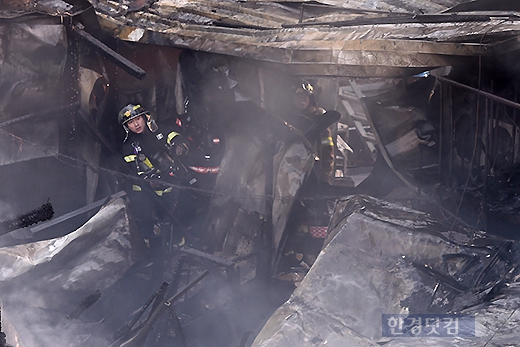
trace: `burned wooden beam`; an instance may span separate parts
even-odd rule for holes
[[[273,30],[274,28],[267,27],[263,26],[259,26],[247,24],[236,23],[228,22],[221,20],[214,20],[216,21],[212,21],[212,24],[217,27],[234,28],[246,29],[263,30]]]
[[[106,203],[109,199],[114,198],[118,198],[123,196],[127,193],[125,191],[121,191],[112,195],[107,198],[96,201],[83,207],[53,219],[44,222],[40,224],[33,227],[25,228],[21,226],[17,230],[10,231],[13,237],[22,239],[27,238],[31,239],[34,234],[77,216],[82,214],[93,210],[101,206]]]
[[[163,300],[165,296],[167,290],[170,284],[167,282],[163,282],[158,292],[153,293],[152,295],[135,316],[130,323],[126,325],[122,328],[117,331],[115,335],[116,341],[121,340],[126,340],[132,336],[132,333],[136,333],[132,330],[135,325],[142,316],[145,311],[149,306],[153,304],[150,315],[155,311],[158,306]]]
[[[108,199],[113,198],[118,198],[124,196],[127,192],[121,191],[114,194],[105,199],[101,199],[97,201],[78,209],[47,222],[32,228],[31,229],[32,232],[35,233],[66,220],[99,207],[106,203]]]
[[[444,274],[427,264],[423,264],[418,262],[412,262],[412,265],[419,271],[431,276],[442,283],[459,292],[463,292],[469,289],[469,288],[463,285],[453,278],[445,274]]]
[[[0,225],[3,230],[0,230],[0,235],[3,235],[20,228],[24,228],[37,223],[40,222],[46,221],[52,218],[54,214],[54,210],[52,205],[49,201],[40,207],[29,212],[25,214],[19,216],[12,220],[0,222]]]
[[[141,68],[110,48],[106,45],[100,41],[84,30],[84,26],[80,23],[76,23],[78,24],[72,25],[72,30],[77,34],[83,39],[90,44],[95,48],[104,56],[108,59],[112,61],[123,69],[130,74],[140,79],[144,79],[146,72]]]
[[[152,311],[149,317],[142,327],[132,338],[122,343],[121,344],[117,341],[109,347],[116,347],[114,346],[125,347],[141,347],[145,342],[149,332],[164,310],[170,307],[177,300],[191,289],[209,274],[209,270],[207,270],[189,284],[183,288],[183,289],[167,300],[163,299],[154,311]]]

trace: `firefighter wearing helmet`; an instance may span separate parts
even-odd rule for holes
[[[290,124],[298,129],[309,138],[309,140],[315,147],[318,159],[313,168],[313,176],[320,182],[331,184],[334,176],[334,146],[330,126],[318,134],[311,134],[314,125],[323,117],[326,112],[324,109],[318,106],[313,85],[304,79],[296,83],[292,89],[292,109],[289,113],[287,120]]]
[[[176,208],[179,195],[179,186],[186,185],[193,185],[197,182],[183,164],[183,159],[189,151],[188,141],[181,134],[181,127],[174,124],[159,128],[155,120],[145,108],[138,104],[128,104],[122,108],[118,114],[118,122],[123,128],[126,134],[122,148],[124,161],[127,163],[128,169],[138,177],[127,190],[130,201],[130,208],[135,219],[139,230],[145,242],[149,247],[153,248],[154,238],[153,228],[157,221],[167,214],[173,214]],[[156,196],[155,201],[150,201],[150,197],[144,190],[153,191]]]
[[[118,115],[118,120],[120,125],[122,125],[126,133],[125,140],[126,141],[128,137],[129,133],[128,123],[133,120],[132,124],[141,120],[144,126],[145,118],[151,121],[151,116],[149,112],[144,109],[141,105],[137,105],[129,104],[121,109]],[[140,130],[139,134],[142,131]]]
[[[335,195],[337,187],[332,186],[334,174],[334,146],[331,134],[331,125],[340,118],[338,112],[332,111],[327,112],[317,104],[315,90],[312,84],[304,80],[299,80],[288,89],[284,111],[281,116],[290,130],[299,130],[294,132],[297,136],[286,136],[286,153],[293,155],[289,150],[292,145],[300,146],[304,145],[309,155],[305,157],[312,161],[310,153],[314,154],[314,161],[310,170],[305,172],[304,180],[290,185],[300,184],[298,195],[301,200],[292,206],[289,218],[290,224],[283,232],[282,239],[287,240],[280,244],[280,257],[279,264],[286,264],[291,269],[302,264],[312,265],[323,244],[323,232],[326,236],[327,226],[330,220],[330,215],[328,207],[329,195]],[[303,166],[298,161],[296,169],[300,171]],[[280,173],[291,172],[286,168],[277,172]],[[282,165],[293,166],[292,162],[287,161]],[[285,272],[285,268],[276,272]]]

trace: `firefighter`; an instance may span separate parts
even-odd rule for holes
[[[311,145],[316,157],[312,170],[303,182],[299,192],[299,201],[292,206],[286,229],[287,235],[286,243],[283,248],[278,271],[285,273],[284,269],[300,269],[304,273],[313,264],[322,246],[330,217],[327,193],[333,191],[334,163],[334,146],[330,124],[339,119],[339,114],[335,111],[326,112],[323,108],[318,106],[313,86],[307,81],[298,81],[290,90],[289,101],[284,120],[303,134]]]
[[[188,141],[181,135],[179,126],[173,126],[160,128],[147,110],[138,104],[129,104],[122,108],[118,115],[118,121],[126,133],[122,148],[124,159],[130,171],[140,179],[131,182],[132,186],[127,188],[130,201],[130,208],[142,237],[148,248],[153,249],[159,246],[161,238],[157,234],[157,228],[154,229],[158,221],[166,221],[173,216],[177,207],[179,195],[179,187],[183,185],[194,185],[196,181],[181,161],[189,152]]]
[[[289,116],[289,123],[303,132],[314,146],[317,153],[317,159],[313,167],[312,180],[329,185],[332,184],[334,175],[334,145],[330,126],[318,133],[313,132],[314,127],[320,120],[320,119],[326,112],[323,108],[319,107],[316,101],[313,87],[308,81],[301,81],[293,88],[292,103],[293,109]]]

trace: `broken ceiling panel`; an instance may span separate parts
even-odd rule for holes
[[[164,18],[169,21],[179,21],[179,23],[198,24],[210,23],[216,26],[227,26],[279,28],[281,23],[296,23],[298,19],[298,14],[286,8],[267,3],[259,5],[252,3],[246,4],[233,1],[189,1],[161,0],[153,3],[151,6],[137,6],[140,2],[136,1],[132,2],[126,2],[106,1],[95,4],[96,9],[109,15],[119,15],[131,17],[133,12],[139,17],[143,16],[143,12],[149,12]]]
[[[390,77],[408,75],[415,72],[441,66],[464,64],[468,58],[496,53],[489,49],[491,45],[516,36],[520,28],[515,13],[490,13],[440,14],[464,1],[342,1],[316,2],[291,2],[255,1],[216,1],[210,0],[188,1],[160,0],[155,2],[99,0],[91,2],[103,30],[120,39],[127,41],[170,46],[252,59],[266,64],[271,68],[285,69],[288,74],[363,77]],[[40,12],[55,15],[78,13],[79,8],[69,8],[59,1],[38,1],[35,8]],[[13,4],[24,5],[23,1],[12,1]],[[503,45],[498,52],[504,54]]]
[[[266,64],[272,68],[282,68],[290,74],[303,75],[347,76],[357,77],[378,76],[383,77],[398,76],[435,67],[462,64],[467,58],[490,54],[487,44],[516,36],[520,28],[515,16],[493,15],[471,15],[463,16],[450,14],[424,15],[364,15],[350,13],[342,8],[329,7],[331,12],[311,12],[311,4],[306,4],[302,12],[291,3],[218,1],[181,1],[161,0],[149,6],[139,6],[128,3],[123,6],[117,2],[104,0],[93,4],[103,29],[119,39],[136,42],[171,46],[252,59]],[[458,3],[435,4],[440,11]]]

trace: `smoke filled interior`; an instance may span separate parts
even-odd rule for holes
[[[396,11],[399,2],[387,1],[378,8],[347,8],[318,2],[203,2],[196,9],[184,4],[128,2],[119,6],[103,1],[35,1],[34,10],[18,0],[2,4],[0,66],[0,177],[5,181],[0,187],[0,347],[98,346],[227,346],[324,345],[330,341],[386,344],[379,325],[383,313],[457,314],[496,304],[497,299],[518,297],[518,244],[520,109],[519,71],[515,33],[516,16],[503,21],[503,13],[475,14],[456,1],[447,1],[464,14],[457,28],[441,1],[426,1],[419,15],[414,4]],[[135,132],[131,120],[142,120],[151,141]],[[496,333],[496,338],[508,342],[513,333]],[[472,4],[482,11],[491,11],[482,0]],[[503,1],[496,11],[516,10]],[[295,94],[307,104],[299,112]]]

